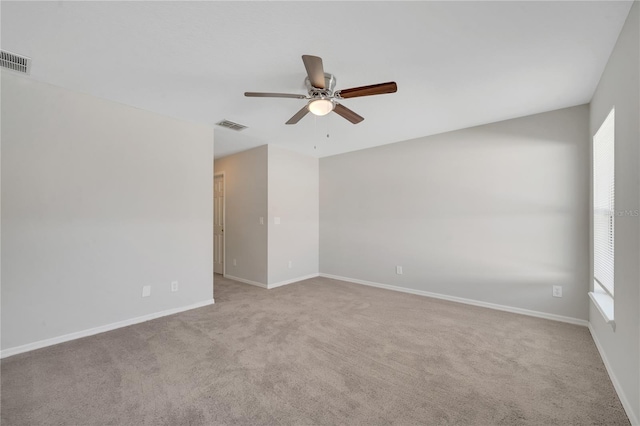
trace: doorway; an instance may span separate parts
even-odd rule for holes
[[[224,234],[225,212],[225,179],[224,172],[214,175],[214,273],[221,274],[225,274],[225,243]]]

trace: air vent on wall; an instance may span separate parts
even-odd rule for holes
[[[215,124],[217,125],[237,131],[239,131],[243,130],[247,128],[247,126],[242,125],[225,119]]]
[[[26,74],[30,74],[31,59],[29,58],[5,51],[0,51],[0,67],[9,69],[18,72]]]

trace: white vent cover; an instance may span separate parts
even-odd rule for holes
[[[0,67],[9,69],[18,72],[26,74],[30,74],[31,59],[29,58],[5,51],[0,51]]]
[[[216,125],[227,128],[237,131],[245,130],[248,127],[225,119],[215,124]]]

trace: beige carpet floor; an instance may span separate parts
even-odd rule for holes
[[[334,425],[412,425],[416,424],[507,425],[531,424],[542,425],[629,424],[587,328],[583,327],[319,278],[270,290],[217,278],[214,305],[8,358],[1,363],[1,425]]]

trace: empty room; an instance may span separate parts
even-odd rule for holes
[[[228,1],[4,1],[0,2],[0,185],[0,422],[2,426],[65,425],[640,425],[640,1]]]

